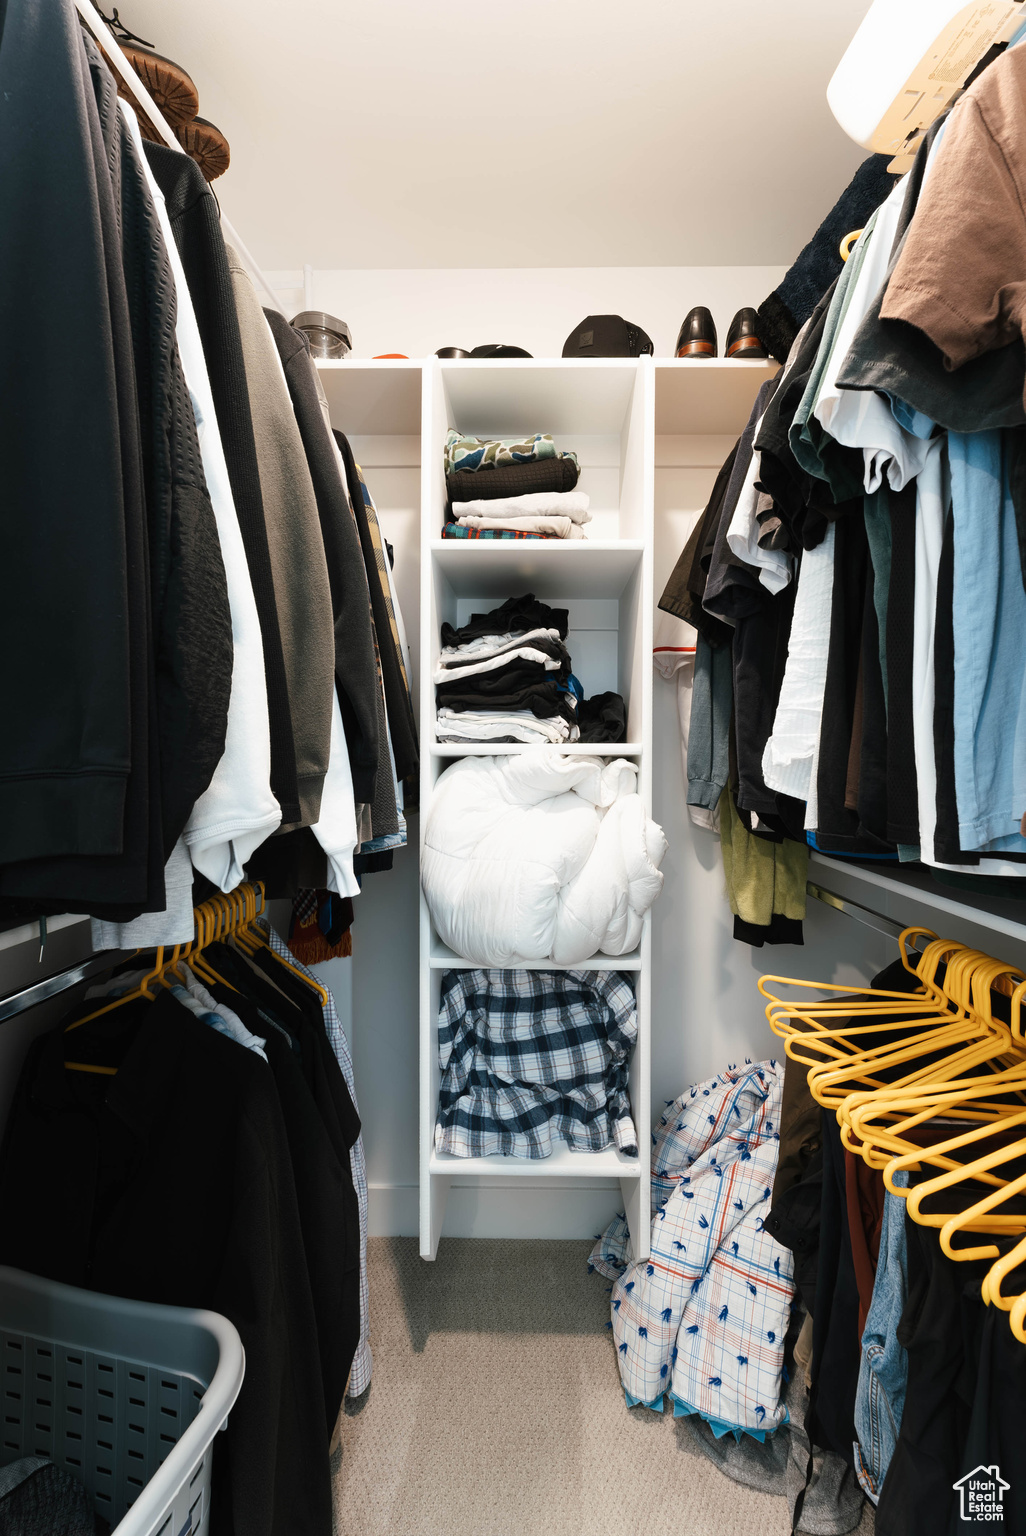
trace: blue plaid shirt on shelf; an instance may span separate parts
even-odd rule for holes
[[[360,1240],[360,1337],[350,1374],[346,1396],[353,1398],[360,1396],[371,1383],[372,1360],[369,1342],[369,1292],[367,1266],[368,1190],[362,1132],[350,1150],[351,1171],[358,1201]],[[347,1040],[339,1018],[331,991],[326,988],[328,1001],[323,1010],[326,1034],[341,1069],[355,1109],[359,1113],[355,1091],[353,1065]],[[272,952],[292,965],[309,980],[321,985],[316,976],[294,956],[266,919],[261,919]]]
[[[668,1106],[656,1129],[652,1159],[653,1217],[649,1260],[633,1263],[625,1218],[617,1217],[596,1244],[590,1264],[612,1280],[612,1326],[620,1372],[628,1403],[660,1408],[669,1392],[677,1414],[701,1414],[718,1434],[746,1432],[761,1440],[788,1417],[782,1397],[783,1352],[793,1296],[792,1254],[762,1229],[768,1212],[779,1151],[779,1122],[784,1072],[781,1063],[767,1061],[732,1069],[695,1087]]]
[[[437,1150],[460,1156],[510,1155],[538,1159],[551,1155],[553,1131],[577,1151],[598,1151],[613,1145],[625,1153],[637,1153],[637,1136],[630,1110],[627,1087],[629,1057],[637,1035],[636,1002],[630,978],[617,972],[502,970],[452,970],[443,977],[439,1021],[439,1056],[442,1073],[435,1141]]]

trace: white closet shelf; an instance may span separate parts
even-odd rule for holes
[[[455,424],[462,433],[481,436],[544,432],[559,436],[620,434],[628,417],[639,359],[513,359],[498,361],[466,359],[442,361],[441,375]]]
[[[347,360],[315,360],[334,423],[343,423],[347,436],[420,436],[423,364],[416,360]]]
[[[761,384],[778,372],[779,366],[774,360],[714,359],[672,359],[655,361],[655,433],[659,435],[687,434],[738,434],[738,422],[746,421]]]
[[[642,961],[641,950],[637,949],[620,956],[612,956],[600,954],[572,964],[561,964],[549,959],[535,960],[517,960],[504,967],[489,966],[483,961],[465,959],[459,956],[441,941],[437,936],[433,935],[429,955],[429,965],[431,969],[505,969],[528,970],[636,971],[641,969]]]
[[[950,888],[950,894],[939,888],[925,869],[898,866],[890,873],[830,858],[812,850],[809,865],[830,874],[825,883],[839,894],[861,902],[898,922],[914,922],[909,910],[912,903],[925,907],[943,919],[959,923],[972,923],[1026,945],[1026,902],[1008,898]],[[941,937],[952,937],[951,932],[942,932]]]
[[[518,754],[534,749],[534,744],[518,743],[448,743],[432,742],[428,750],[433,757],[452,758],[467,756],[505,755]],[[643,750],[641,743],[578,743],[556,744],[540,743],[548,750],[565,755],[617,757],[638,756]]]
[[[508,598],[515,589],[534,590],[539,597],[550,596],[592,598],[619,597],[635,573],[644,554],[644,540],[587,541],[583,540],[522,541],[518,540],[465,541],[435,539],[427,544],[435,569],[444,575],[456,596]]]
[[[640,1178],[645,1171],[638,1157],[629,1157],[613,1147],[597,1152],[574,1151],[562,1141],[554,1143],[551,1155],[543,1159],[498,1155],[494,1156],[465,1158],[432,1150],[429,1162],[430,1173],[456,1177],[461,1175],[496,1177],[562,1178],[566,1177],[617,1178]]]

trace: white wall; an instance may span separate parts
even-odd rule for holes
[[[664,889],[653,911],[653,1107],[740,1058],[778,1055],[779,1044],[767,1028],[756,980],[768,970],[854,984],[868,979],[895,955],[890,942],[812,902],[804,946],[756,951],[733,941],[717,838],[691,826],[686,810],[674,686],[655,677],[653,811],[669,838]],[[564,336],[587,312],[619,312],[649,329],[659,354],[670,354],[680,321],[691,304],[705,301],[713,310],[722,338],[736,308],[760,301],[781,278],[781,268],[679,268],[438,272],[316,272],[313,303],[350,320],[360,356],[393,349],[420,356],[440,345],[500,340],[521,343],[537,355],[559,353]],[[351,1006],[350,1029],[369,1173],[372,1231],[413,1236],[417,1230],[417,865],[415,823],[409,848],[396,854],[393,872],[368,877],[356,905],[352,961],[335,962],[323,972],[344,1012]],[[520,1192],[505,1179],[487,1188],[450,1190],[445,1231],[459,1235],[588,1236],[620,1205],[616,1187]],[[418,476],[411,440],[353,439],[377,506],[385,534],[395,549],[397,582],[408,634],[416,638],[419,620]],[[709,438],[683,457],[665,439],[656,473],[656,596],[682,548],[690,514],[702,507],[731,440]],[[278,291],[289,314],[304,305],[302,292]]]
[[[672,356],[680,324],[693,305],[704,305],[711,309],[718,328],[721,354],[732,316],[743,304],[757,307],[779,283],[786,269],[779,266],[738,266],[730,267],[631,267],[396,270],[315,270],[309,303],[305,302],[302,271],[268,273],[289,316],[304,308],[324,309],[350,324],[357,358],[397,351],[411,357],[427,356],[444,346],[472,347],[494,343],[518,345],[538,357],[559,357],[568,334],[589,314],[619,314],[649,333],[657,356]]]

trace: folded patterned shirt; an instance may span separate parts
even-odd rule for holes
[[[581,527],[568,517],[534,517],[512,519],[512,526],[527,531],[551,535],[561,539],[582,539],[586,537]],[[459,518],[459,525],[495,531],[505,529],[511,526],[511,521],[501,517],[493,518],[475,515]]]
[[[535,433],[521,440],[492,440],[466,436],[451,428],[447,434],[445,449],[445,473],[491,471],[516,465],[551,459],[570,460],[577,467],[576,454],[557,449],[551,434]]]
[[[597,1151],[613,1145],[627,1154],[637,1154],[637,1138],[627,1094],[628,1064],[637,1033],[635,996],[629,977],[615,972],[488,970],[449,971],[443,976],[439,1020],[439,1060],[442,1072],[435,1140],[437,1150],[464,1157],[498,1155],[543,1158],[552,1154],[553,1133],[578,1151]]]
[[[764,1230],[779,1153],[779,1121],[784,1072],[777,1061],[735,1067],[695,1087],[667,1106],[653,1137],[651,1253],[648,1261],[632,1262],[626,1219],[619,1215],[595,1245],[590,1264],[613,1280],[612,1323],[621,1377],[629,1405],[640,1403],[658,1409],[669,1392],[677,1414],[701,1414],[718,1434],[744,1431],[760,1439],[787,1419],[783,1390],[784,1343],[793,1295],[792,1254]]]
[[[544,539],[558,537],[558,535],[537,532],[516,528],[470,528],[451,521],[443,525],[441,536],[444,539]]]

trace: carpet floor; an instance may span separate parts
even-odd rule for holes
[[[369,1242],[373,1382],[365,1395],[346,1407],[335,1465],[336,1536],[632,1536],[669,1527],[676,1536],[789,1536],[787,1500],[738,1486],[683,1440],[672,1416],[625,1406],[609,1331],[608,1282],[585,1269],[589,1244],[576,1241],[442,1240],[434,1265],[420,1261],[415,1240],[378,1238]],[[872,1536],[872,1511],[868,1506],[855,1536]]]

